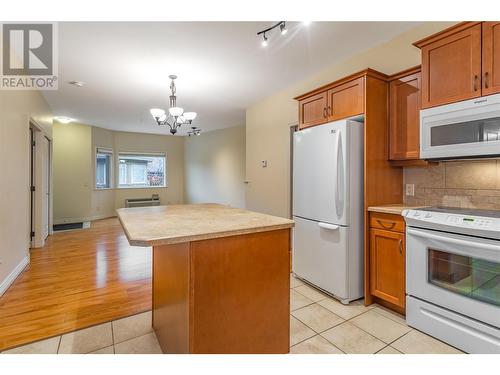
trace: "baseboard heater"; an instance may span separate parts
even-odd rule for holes
[[[138,207],[159,206],[160,202],[159,198],[157,194],[153,194],[151,198],[140,198],[126,199],[125,202],[125,207],[129,208],[136,207]]]

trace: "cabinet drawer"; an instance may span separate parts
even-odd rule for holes
[[[380,213],[376,212],[370,212],[370,227],[380,229],[391,231],[404,233],[406,225],[404,220],[402,216],[393,214]]]

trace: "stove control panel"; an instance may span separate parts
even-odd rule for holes
[[[446,220],[448,223],[457,225],[457,224],[466,226],[475,227],[482,227],[486,228],[491,227],[492,221],[487,219],[474,217],[467,217],[455,215],[449,215]]]
[[[463,214],[446,212],[442,212],[426,210],[405,210],[402,214],[405,218],[407,225],[459,233],[466,233],[479,236],[483,236],[493,238],[500,238],[500,217],[493,217],[469,215],[468,213]]]

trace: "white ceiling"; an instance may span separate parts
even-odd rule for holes
[[[283,38],[276,29],[269,37],[269,46],[264,49],[255,33],[270,26],[272,22],[65,22],[59,24],[59,90],[43,92],[55,115],[72,117],[80,122],[114,130],[164,134],[168,134],[168,128],[156,125],[148,110],[153,107],[168,109],[169,85],[168,74],[177,74],[177,104],[186,110],[198,112],[198,118],[192,123],[207,131],[245,124],[245,108],[276,91],[319,71],[337,61],[386,41],[418,24],[414,22],[315,22],[307,26],[298,22],[287,22],[288,32]],[[87,84],[82,88],[69,85],[68,81],[83,81]],[[185,134],[186,128],[178,134]]]

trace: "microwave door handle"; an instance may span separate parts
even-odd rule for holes
[[[467,246],[479,249],[491,251],[498,253],[500,252],[500,246],[496,245],[486,244],[459,239],[445,237],[438,235],[432,234],[427,232],[423,233],[410,228],[407,229],[407,234],[419,237],[426,239],[432,239],[451,244]]]

